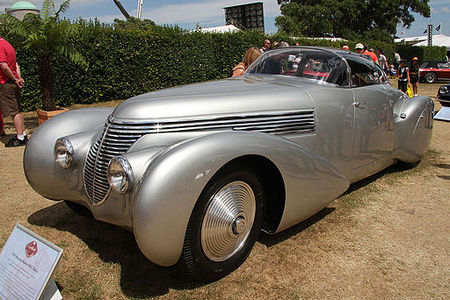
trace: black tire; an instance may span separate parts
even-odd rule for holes
[[[85,217],[89,217],[92,218],[93,216],[89,209],[84,206],[81,205],[70,201],[64,200],[65,204],[74,212],[78,215]]]
[[[261,229],[263,220],[265,199],[264,189],[261,181],[255,173],[249,169],[236,166],[232,166],[226,168],[219,172],[212,178],[203,191],[196,204],[192,213],[188,224],[182,253],[179,264],[183,270],[192,280],[203,282],[211,282],[220,279],[238,268],[246,259],[250,253],[255,243]],[[224,195],[225,191],[234,190],[234,187],[242,188],[244,186],[249,187],[254,196],[255,204],[255,208],[253,224],[251,225],[250,217],[246,215],[247,220],[240,224],[238,219],[242,217],[236,215],[231,218],[233,222],[225,223],[221,230],[228,228],[228,232],[221,232],[234,243],[233,238],[237,241],[246,236],[242,242],[239,242],[239,246],[235,247],[232,253],[225,257],[215,259],[211,257],[213,251],[209,251],[207,242],[202,242],[202,235],[203,225],[207,228],[208,220],[215,218],[222,220],[217,217],[218,213],[214,214],[208,214],[209,209],[214,210],[214,204],[220,202],[220,195]],[[245,228],[243,233],[234,232],[238,226],[242,230],[241,224],[244,223]],[[211,234],[209,240],[205,238],[208,241],[216,241]],[[238,201],[232,197],[231,203]],[[204,233],[207,237],[208,229],[205,229]]]
[[[426,73],[424,77],[424,81],[431,84],[432,83],[433,83],[437,80],[437,76],[436,73],[432,72],[427,72],[429,73]]]

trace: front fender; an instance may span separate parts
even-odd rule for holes
[[[233,159],[247,155],[260,155],[270,160],[279,168],[284,180],[290,184],[287,196],[293,200],[285,206],[291,208],[295,211],[304,203],[311,214],[348,188],[349,182],[324,160],[291,141],[282,137],[262,133],[240,132],[226,132],[203,136],[186,141],[168,148],[158,156],[149,164],[136,196],[133,213],[133,229],[138,244],[144,255],[152,261],[160,265],[167,266],[174,265],[180,257],[184,240],[186,228],[194,206],[202,191],[208,182],[218,170]],[[292,213],[285,210],[284,216],[280,226],[289,226],[298,221],[304,216],[293,217]],[[332,187],[328,190],[319,188],[322,178]],[[309,204],[316,199],[314,195],[319,195],[324,198],[314,205]],[[302,195],[297,193],[301,188],[308,190]],[[314,194],[313,189],[319,190]]]
[[[81,152],[86,152],[93,137],[106,120],[108,115],[112,112],[113,108],[88,108],[69,111],[58,115],[50,119],[38,127],[31,137],[27,144],[24,154],[23,161],[24,173],[29,183],[33,188],[37,192],[46,198],[58,200],[74,200],[79,199],[81,184],[79,178],[80,170],[84,156]],[[74,165],[67,169],[63,169],[55,163],[54,150],[55,141],[60,137],[66,137],[70,135],[72,136],[71,140],[75,147],[76,161],[81,162],[77,165]]]

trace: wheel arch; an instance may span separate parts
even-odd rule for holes
[[[256,174],[262,181],[266,194],[267,192],[266,198],[264,219],[263,224],[263,230],[269,233],[274,233],[280,223],[283,213],[285,205],[285,188],[282,176],[277,166],[266,157],[259,155],[245,155],[236,158],[227,163],[222,169],[234,164],[246,166],[256,173]]]
[[[254,172],[262,182],[266,195],[265,211],[263,223],[263,230],[269,233],[274,233],[279,226],[283,213],[285,205],[285,188],[282,176],[277,166],[265,156],[251,154],[253,155],[242,155],[231,160],[216,172],[215,176],[233,165],[243,166],[243,168],[247,168]]]

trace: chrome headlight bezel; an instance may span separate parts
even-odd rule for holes
[[[73,159],[75,152],[73,147],[69,140],[63,137],[61,137],[56,140],[54,148],[54,155],[56,163],[60,166],[65,169],[69,168],[73,160]]]
[[[107,176],[111,189],[120,194],[125,194],[130,190],[134,180],[134,175],[131,166],[126,158],[122,156],[118,156],[113,158],[109,162],[107,172]]]
[[[447,86],[441,86],[439,89],[439,94],[444,94],[448,93],[449,90],[448,90]]]

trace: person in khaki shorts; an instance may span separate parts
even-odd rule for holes
[[[20,90],[24,85],[24,81],[20,75],[20,70],[16,60],[16,54],[14,49],[7,41],[0,37],[0,109],[4,117],[11,116],[17,133],[18,134],[5,145],[7,147],[14,147],[26,145],[28,139],[24,132],[24,120],[22,115],[20,112]]]

